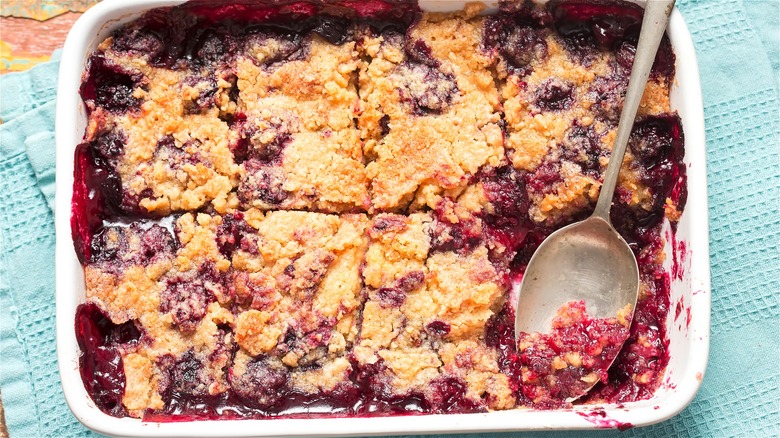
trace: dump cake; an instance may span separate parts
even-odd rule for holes
[[[555,229],[589,215],[595,203],[614,138],[642,16],[638,6],[612,1],[505,2],[498,13],[487,16],[479,3],[453,13],[423,13],[410,1],[296,2],[224,5],[203,0],[152,11],[117,30],[91,54],[80,91],[89,115],[84,141],[77,147],[71,224],[75,249],[85,271],[86,302],[77,309],[76,326],[84,385],[98,408],[112,415],[158,420],[468,412],[517,408],[557,408],[570,406],[567,395],[598,379],[596,387],[579,403],[627,402],[650,397],[658,386],[668,360],[665,326],[669,299],[669,276],[663,269],[662,221],[676,222],[686,200],[683,136],[679,118],[670,108],[669,91],[674,74],[674,56],[666,39],[662,44],[634,126],[614,202],[612,220],[637,255],[641,276],[640,296],[632,319],[591,320],[582,303],[570,303],[555,321],[555,338],[514,337],[514,311],[510,296],[535,248]],[[629,336],[608,373],[594,373],[601,358],[625,335]]]

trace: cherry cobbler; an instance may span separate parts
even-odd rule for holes
[[[629,3],[600,0],[502,3],[498,14],[488,15],[476,2],[454,13],[424,13],[411,1],[235,3],[200,1],[154,10],[115,31],[90,55],[80,91],[89,116],[84,141],[76,148],[72,224],[75,251],[84,267],[87,301],[77,309],[76,327],[83,383],[96,405],[107,414],[157,421],[323,415],[354,416],[568,407],[570,395],[599,382],[579,403],[629,402],[650,397],[659,384],[668,360],[665,321],[669,311],[669,277],[663,268],[662,221],[676,222],[687,199],[681,119],[670,109],[669,94],[674,75],[674,57],[668,39],[663,42],[641,104],[614,199],[611,219],[637,255],[642,279],[637,307],[606,321],[588,318],[583,303],[568,303],[555,319],[553,335],[525,334],[516,341],[511,293],[536,247],[552,231],[591,213],[616,133],[643,10]],[[605,357],[614,356],[627,336],[613,366],[606,373]]]

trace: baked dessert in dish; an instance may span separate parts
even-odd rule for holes
[[[660,383],[668,358],[665,321],[669,311],[669,275],[663,268],[662,222],[676,223],[686,201],[683,131],[678,116],[670,110],[669,90],[674,77],[674,55],[667,40],[662,44],[633,129],[612,210],[612,220],[637,255],[642,283],[637,307],[611,320],[590,320],[582,303],[567,303],[556,320],[554,337],[515,336],[512,292],[536,247],[554,230],[587,215],[595,204],[617,126],[642,15],[640,7],[617,1],[504,2],[497,14],[485,15],[480,3],[452,13],[426,13],[408,1],[241,3],[230,5],[199,0],[175,7],[156,9],[115,31],[89,58],[81,90],[89,117],[83,143],[77,146],[71,225],[76,253],[84,267],[87,299],[75,315],[82,379],[95,404],[106,413],[155,421],[292,416],[349,416],[465,412],[522,408],[550,409],[570,407],[569,394],[598,380],[592,392],[575,403],[620,403],[649,398]],[[629,335],[609,373],[593,371],[619,342]]]

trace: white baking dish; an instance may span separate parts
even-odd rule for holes
[[[70,220],[75,146],[81,142],[86,124],[86,112],[77,92],[88,54],[118,26],[137,17],[149,8],[179,4],[182,0],[111,0],[97,4],[78,20],[68,36],[62,56],[59,79],[56,122],[57,167],[56,225],[57,341],[59,365],[66,400],[77,419],[94,431],[113,436],[333,436],[412,433],[435,433],[608,428],[649,425],[673,417],[690,403],[701,384],[708,358],[710,319],[710,285],[704,127],[699,75],[693,44],[683,17],[676,9],[672,15],[668,31],[677,59],[677,77],[672,92],[672,107],[680,113],[684,128],[689,197],[675,236],[667,229],[667,267],[671,267],[674,258],[683,269],[683,277],[672,281],[670,314],[667,320],[670,360],[662,385],[652,399],[619,405],[581,406],[565,411],[516,410],[484,413],[368,418],[237,420],[165,423],[143,422],[137,419],[112,417],[101,412],[93,403],[82,384],[78,363],[79,349],[75,337],[74,318],[77,305],[85,300],[83,271],[76,256],[71,238]],[[463,7],[464,1],[422,0],[420,5],[427,10],[455,10]],[[672,254],[673,247],[680,250]]]

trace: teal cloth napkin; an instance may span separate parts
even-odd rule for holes
[[[780,80],[779,30],[780,4],[775,0],[711,1],[682,0],[677,2],[693,35],[701,70],[706,122],[712,280],[712,330],[710,364],[702,387],[692,404],[677,417],[657,425],[625,431],[621,436],[763,437],[780,435],[780,304],[777,297],[780,290],[780,131],[778,87]],[[54,317],[54,234],[52,204],[54,189],[54,101],[58,62],[54,60],[26,72],[0,76],[0,256],[0,388],[11,438],[93,436],[68,410],[62,394],[56,360]],[[525,434],[552,437],[618,436],[620,431]],[[484,435],[496,438],[512,434]]]

